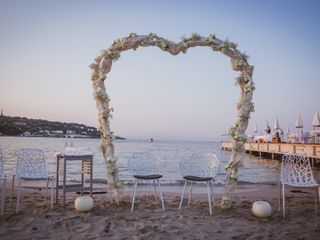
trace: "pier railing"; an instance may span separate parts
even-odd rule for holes
[[[262,154],[270,154],[273,159],[275,155],[276,154],[280,155],[287,154],[303,154],[310,158],[311,159],[320,159],[320,144],[311,144],[289,143],[262,143],[249,142],[245,143],[245,151],[251,154],[256,153],[262,156]],[[221,148],[224,150],[231,150],[231,142],[226,141],[222,141],[221,144]]]

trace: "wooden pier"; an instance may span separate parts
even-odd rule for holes
[[[245,145],[245,149],[247,153],[259,156],[260,157],[270,158],[275,159],[280,157],[284,154],[302,154],[308,156],[314,166],[320,158],[320,144],[311,144],[289,143],[264,143],[246,142]],[[222,141],[221,146],[222,150],[226,150],[231,151],[231,142],[227,141]]]

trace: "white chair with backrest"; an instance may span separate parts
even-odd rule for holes
[[[212,200],[214,204],[214,199],[212,185],[212,181],[214,181],[218,174],[219,170],[219,162],[215,154],[207,153],[196,153],[191,156],[191,158],[181,161],[179,165],[180,171],[182,175],[185,182],[181,197],[180,203],[178,209],[180,210],[182,206],[185,191],[188,183],[190,183],[189,197],[188,201],[188,205],[190,204],[191,200],[193,184],[196,183],[204,183],[207,185],[207,189],[209,208],[209,212],[212,216],[211,197],[212,194]],[[211,190],[211,195],[209,194]]]
[[[51,180],[51,203],[50,207],[53,208],[53,197],[54,195],[53,190],[55,181],[54,176],[49,176],[46,168],[46,164],[45,160],[44,153],[41,149],[31,149],[25,148],[17,151],[17,157],[16,172],[13,177],[12,186],[12,190],[13,190],[15,179],[18,183],[16,213],[18,213],[20,209],[21,181],[30,181],[47,180],[45,195],[45,202],[46,202],[48,186]],[[12,193],[11,196],[12,198]]]
[[[313,176],[312,170],[309,159],[305,155],[289,154],[285,154],[282,158],[281,169],[279,183],[279,210],[281,210],[281,190],[282,188],[282,200],[283,216],[284,218],[286,213],[285,210],[285,185],[296,187],[314,187],[317,191],[317,195],[315,199],[315,212],[317,212],[317,206],[318,196],[320,198],[320,193],[319,184],[315,180]],[[280,187],[281,184],[281,188]]]
[[[138,183],[138,181],[153,181],[155,198],[157,202],[158,200],[156,190],[156,182],[157,182],[161,203],[163,211],[165,208],[163,198],[160,185],[160,180],[163,176],[165,168],[165,162],[156,157],[150,152],[136,152],[129,158],[128,165],[129,171],[131,175],[135,179],[133,189],[131,196],[132,205],[131,206],[131,212],[134,208],[136,194]]]
[[[3,185],[2,183],[1,204],[1,210],[0,215],[2,216],[4,213],[6,197],[6,182],[7,178],[4,172],[4,165],[2,151],[0,148],[0,181],[2,181]]]

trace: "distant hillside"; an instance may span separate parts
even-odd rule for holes
[[[0,115],[0,135],[11,136],[30,136],[53,137],[65,137],[65,135],[73,135],[74,137],[89,138],[100,138],[100,135],[96,128],[91,126],[87,126],[83,124],[75,123],[65,123],[53,121],[44,120],[40,119],[29,119],[25,117],[15,117]],[[125,139],[117,136],[116,135],[115,139]]]

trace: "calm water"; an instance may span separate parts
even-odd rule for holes
[[[116,155],[119,157],[118,164],[120,171],[120,178],[125,182],[132,180],[128,172],[127,165],[128,159],[133,152],[144,151],[151,151],[167,162],[167,172],[164,177],[164,181],[168,183],[173,183],[181,180],[181,176],[179,172],[179,161],[183,159],[188,158],[194,153],[199,152],[215,152],[221,164],[220,173],[217,180],[223,184],[225,177],[224,165],[225,166],[230,157],[231,152],[221,151],[219,142],[203,142],[181,141],[155,141],[152,143],[148,141],[126,140],[122,141],[120,140],[114,142],[116,149]],[[15,151],[20,148],[40,148],[44,150],[49,173],[55,174],[55,162],[54,153],[63,151],[65,140],[62,138],[50,138],[0,137],[0,147],[3,152],[5,164],[4,164],[7,174],[10,175],[15,166],[16,160]],[[279,169],[280,165],[278,160],[261,159],[247,154],[244,162],[244,166],[241,171],[239,180],[242,182],[260,183],[269,182],[276,182],[279,174]],[[94,182],[105,181],[106,177],[106,167],[102,155],[99,150],[100,139],[74,139],[74,146],[83,147],[88,147],[94,154]],[[78,163],[70,167],[69,180],[80,180]]]

